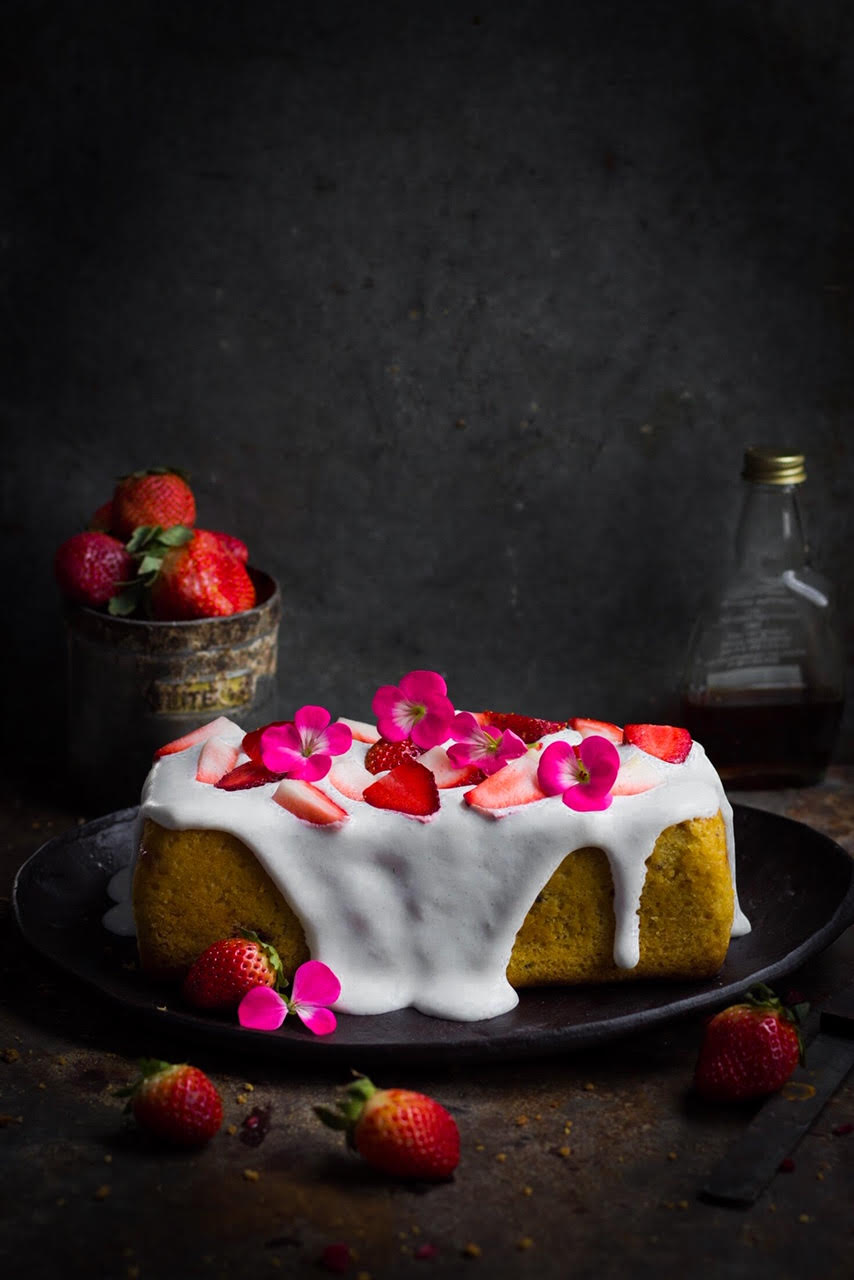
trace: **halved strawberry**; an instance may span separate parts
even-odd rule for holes
[[[203,783],[216,784],[227,773],[234,769],[240,752],[239,747],[217,736],[204,740],[197,763],[196,780]]]
[[[624,734],[622,729],[612,723],[584,717],[573,717],[568,721],[569,727],[580,733],[583,739],[590,736],[602,736],[617,745],[623,744]]]
[[[278,780],[280,775],[272,772],[252,759],[237,766],[220,778],[215,784],[216,788],[228,791],[233,791],[252,788]]]
[[[440,808],[438,790],[432,772],[417,760],[406,759],[374,782],[363,793],[364,801],[376,808],[394,810],[419,819],[426,819]]]
[[[299,779],[286,779],[281,780],[273,795],[275,801],[298,818],[316,825],[329,825],[346,821],[349,816],[345,810],[312,783]]]
[[[261,736],[267,729],[282,726],[293,721],[277,721],[260,727],[245,734],[242,744],[243,751],[252,760],[259,765],[263,765],[260,747]]]
[[[390,770],[408,759],[412,759],[421,755],[422,749],[414,744],[409,738],[396,742],[392,742],[380,737],[369,749],[365,757],[365,767],[371,774],[376,774]]]
[[[626,796],[639,794],[662,784],[664,780],[661,769],[654,764],[649,754],[636,747],[630,745],[625,747],[621,755],[619,771],[611,790],[612,796]]]
[[[343,717],[339,717],[340,722],[351,729],[354,741],[356,741],[368,744],[376,742],[380,736],[378,729],[375,725],[360,720],[350,719]]]
[[[217,717],[217,718],[182,736],[163,745],[154,752],[154,759],[159,759],[168,755],[180,752],[213,736],[220,735],[231,726],[231,722],[225,717]]]
[[[512,730],[527,744],[531,744],[543,737],[568,727],[568,721],[559,722],[512,713],[489,711],[474,712],[476,719],[481,726],[491,725],[502,730]]]
[[[327,777],[332,786],[343,795],[354,800],[361,800],[365,790],[374,780],[374,775],[370,773],[356,756],[348,754],[333,759],[330,771]]]
[[[477,784],[487,776],[481,769],[475,765],[456,766],[452,763],[444,746],[435,746],[426,751],[419,757],[419,761],[433,773],[438,789],[444,789]]]
[[[627,724],[624,729],[625,741],[633,744],[650,754],[670,763],[682,763],[690,752],[693,740],[689,732],[683,728],[667,725],[641,724]]]
[[[535,748],[512,760],[495,773],[464,794],[465,802],[478,809],[497,814],[503,813],[510,809],[547,798],[537,782],[537,770],[540,758],[540,749]]]

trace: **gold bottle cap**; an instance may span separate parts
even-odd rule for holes
[[[800,484],[806,480],[805,455],[781,448],[752,446],[746,449],[744,457],[743,478],[754,483],[782,485]]]

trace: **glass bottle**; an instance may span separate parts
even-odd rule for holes
[[[844,664],[829,583],[809,565],[798,504],[798,489],[806,478],[804,454],[779,449],[752,447],[745,452],[743,473],[744,493],[731,570],[712,606],[700,617],[693,633],[681,692],[683,723],[703,746],[728,788],[762,788],[812,785],[822,780],[837,737],[844,696]]]

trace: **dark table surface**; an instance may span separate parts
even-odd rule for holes
[[[739,1210],[706,1203],[697,1196],[704,1179],[751,1119],[757,1107],[703,1105],[690,1090],[705,1013],[697,1013],[598,1047],[519,1061],[383,1064],[376,1083],[405,1085],[435,1095],[455,1115],[462,1138],[462,1159],[454,1179],[440,1185],[408,1184],[375,1174],[344,1149],[341,1136],[321,1127],[311,1108],[330,1099],[347,1074],[244,1053],[208,1042],[194,1047],[135,1018],[48,964],[19,940],[9,901],[16,869],[45,841],[95,816],[55,801],[50,783],[34,778],[25,786],[6,780],[0,822],[0,987],[0,1277],[93,1276],[120,1280],[325,1274],[317,1259],[330,1243],[348,1243],[354,1255],[347,1274],[364,1280],[398,1276],[681,1277],[690,1266],[704,1276],[847,1279],[854,1271],[854,1078],[844,1082],[755,1206]],[[225,1126],[204,1150],[190,1154],[158,1150],[126,1124],[117,1090],[134,1078],[139,1057],[191,1060],[210,1073],[224,1100]],[[801,790],[732,793],[734,800],[806,822],[854,854],[854,768],[835,768],[822,786]],[[815,1007],[854,978],[854,930],[849,929],[819,955],[777,983],[781,994],[802,996]]]

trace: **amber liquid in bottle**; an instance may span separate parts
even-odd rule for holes
[[[777,692],[751,690],[743,693],[707,694],[682,700],[682,721],[697,741],[701,742],[728,788],[777,788],[815,785],[822,780],[835,743],[843,707],[842,698],[831,690],[824,696],[820,690],[782,701]]]

